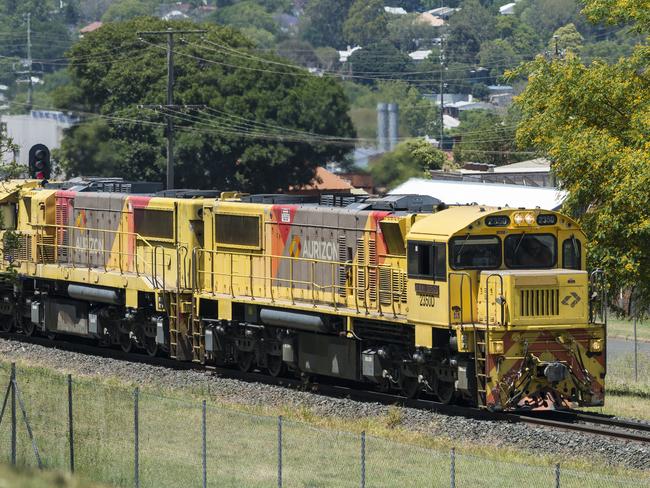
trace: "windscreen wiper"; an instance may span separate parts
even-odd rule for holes
[[[522,232],[521,237],[520,237],[514,250],[512,255],[513,259],[514,260],[516,256],[524,237],[526,236],[525,232]]]
[[[458,252],[456,256],[456,264],[460,264],[460,260],[462,253],[464,247],[470,236],[470,234],[468,233],[465,239],[462,243]]]

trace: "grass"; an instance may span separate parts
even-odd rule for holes
[[[386,416],[351,419],[317,416],[312,410],[225,404],[209,397],[207,412],[207,475],[210,483],[220,487],[265,487],[277,484],[277,415],[283,415],[283,453],[285,486],[318,487],[358,486],[360,477],[360,431],[366,431],[366,474],[369,486],[449,486],[449,448],[457,448],[456,477],[459,486],[518,486],[522,478],[534,478],[537,486],[552,486],[554,476],[552,465],[559,460],[548,456],[538,456],[512,448],[495,447],[489,440],[480,445],[439,438],[405,429],[402,425],[403,414],[398,407],[390,408]],[[207,396],[203,390],[170,390],[153,384],[142,387],[139,399],[140,478],[142,487],[200,486],[202,473],[201,448],[201,399]],[[75,378],[74,395],[76,462],[77,472],[86,478],[117,486],[132,486],[134,469],[133,386],[114,378]],[[67,421],[67,395],[65,379],[61,372],[21,363],[18,373],[18,380],[43,460],[47,468],[64,470],[68,462]],[[563,479],[576,478],[569,486],[630,486],[630,480],[650,480],[647,473],[619,468],[604,467],[599,459],[562,459]],[[19,460],[26,467],[35,466],[34,455],[22,424],[19,430]],[[0,459],[8,453],[9,435],[8,423],[4,419],[0,429]],[[0,387],[7,381],[8,371],[6,363],[0,373]]]
[[[633,340],[634,334],[633,322],[630,320],[613,317],[609,317],[607,327],[608,337],[622,338],[629,340]],[[637,321],[637,339],[646,342],[650,342],[650,320]]]
[[[0,464],[0,487],[23,488],[100,488],[100,485],[82,480],[65,473],[50,471],[43,472],[35,470],[21,470],[13,469],[8,466]]]

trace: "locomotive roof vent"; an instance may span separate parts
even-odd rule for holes
[[[254,194],[252,195],[248,195],[241,198],[241,202],[261,204],[299,204],[318,203],[318,196],[304,195],[280,194]]]
[[[372,210],[398,212],[419,213],[431,213],[435,211],[435,208],[442,204],[440,200],[428,195],[388,195],[381,198],[369,198],[362,202],[351,204],[348,208],[359,210]]]
[[[221,191],[217,190],[206,190],[184,189],[174,189],[170,190],[166,190],[158,191],[156,194],[157,197],[177,198],[183,199],[204,198],[217,198],[221,195]]]
[[[44,187],[51,189],[62,189],[80,192],[97,192],[116,193],[139,194],[152,194],[161,191],[163,187],[162,183],[158,182],[134,181],[126,181],[121,178],[91,177],[77,177],[64,182],[48,182]]]

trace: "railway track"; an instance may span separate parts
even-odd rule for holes
[[[151,357],[145,354],[127,353],[117,349],[100,347],[81,341],[59,340],[35,336],[29,337],[14,333],[0,333],[0,338],[17,341],[84,354],[176,369],[201,371],[227,378],[248,382],[255,382],[311,392],[327,396],[388,405],[395,405],[432,411],[446,415],[463,417],[482,420],[524,423],[542,427],[568,430],[650,444],[650,424],[629,420],[620,419],[609,415],[572,410],[554,410],[511,412],[493,412],[468,406],[450,405],[424,398],[412,399],[389,393],[359,389],[352,384],[346,385],[336,384],[326,381],[310,382],[300,378],[276,377],[257,372],[245,373],[235,369],[220,367],[204,366],[194,363],[182,362],[162,357]]]

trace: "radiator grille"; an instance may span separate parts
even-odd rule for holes
[[[559,289],[526,289],[520,291],[520,316],[555,316],[559,315]]]
[[[377,299],[377,252],[376,243],[375,239],[369,239],[368,244],[368,261],[370,266],[368,270],[369,292],[370,301],[375,302]]]
[[[365,299],[366,280],[365,263],[366,260],[365,255],[365,244],[363,238],[358,238],[357,241],[357,296],[361,299]]]

